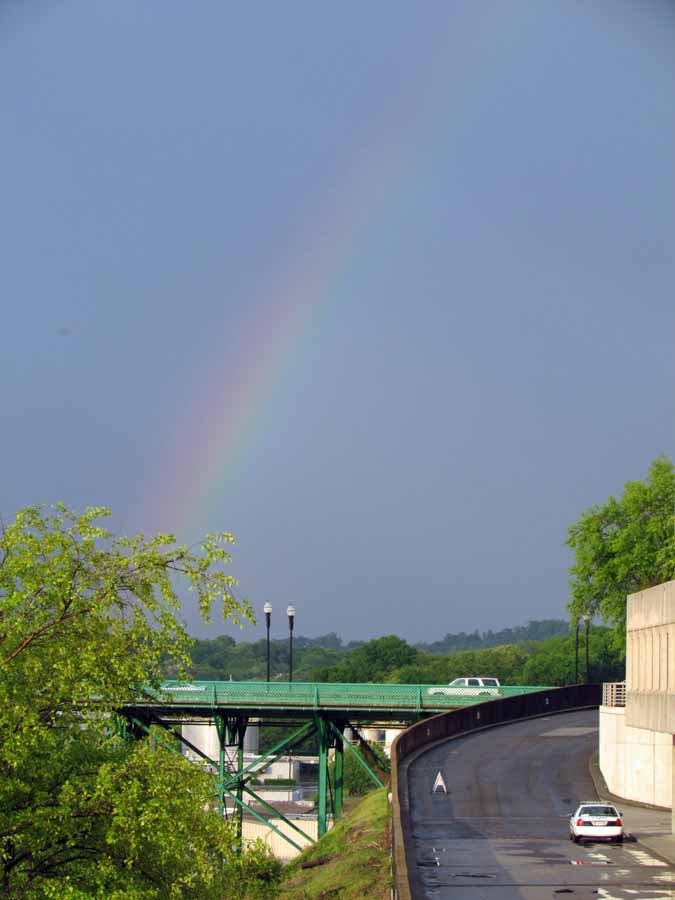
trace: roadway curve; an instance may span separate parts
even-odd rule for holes
[[[588,770],[589,757],[597,746],[598,714],[595,710],[562,714],[515,723],[446,742],[420,754],[405,766],[404,783],[408,791],[412,830],[405,838],[414,842],[417,867],[411,878],[414,900],[552,900],[569,896],[571,900],[658,900],[675,897],[675,870],[646,852],[629,839],[622,846],[604,843],[576,845],[569,841],[567,817],[580,801],[597,797]],[[445,781],[449,794],[431,793],[439,770]],[[626,825],[630,831],[630,813]]]

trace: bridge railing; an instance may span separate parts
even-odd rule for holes
[[[610,707],[625,707],[626,703],[626,681],[621,682],[603,683],[603,696],[602,705]]]
[[[602,700],[602,686],[597,683],[556,688],[544,688],[526,695],[497,698],[481,705],[446,712],[416,723],[397,736],[392,745],[391,756],[392,835],[393,895],[397,900],[409,900],[422,894],[412,840],[404,840],[412,834],[407,794],[405,766],[410,758],[439,741],[462,736],[478,730],[504,724],[526,718],[599,706]]]
[[[192,682],[164,681],[159,689],[147,689],[144,693],[143,701],[168,706],[182,706],[212,708],[221,705],[247,707],[282,706],[290,708],[376,708],[431,711],[470,705],[499,697],[513,697],[541,690],[541,686],[506,686],[498,688],[472,687],[451,687],[447,685],[428,685],[276,682],[224,681],[196,681]]]

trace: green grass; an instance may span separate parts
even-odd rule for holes
[[[370,793],[347,813],[322,839],[302,853],[288,866],[281,893],[285,900],[327,900],[334,897],[343,900],[389,900],[391,883],[390,808],[387,797],[387,787]],[[320,859],[325,860],[321,865],[306,869],[301,868],[301,864]]]

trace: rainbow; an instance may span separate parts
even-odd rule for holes
[[[211,512],[219,506],[227,484],[264,423],[266,412],[289,376],[309,328],[341,301],[344,281],[357,260],[367,260],[372,247],[372,234],[396,212],[416,189],[419,161],[408,136],[416,132],[416,120],[436,115],[438,90],[457,101],[456,113],[470,104],[460,84],[449,83],[448,59],[451,45],[457,43],[456,22],[449,16],[447,32],[436,37],[420,76],[404,96],[391,96],[391,106],[361,139],[345,175],[320,210],[298,229],[297,250],[292,261],[253,291],[249,312],[236,348],[228,347],[216,364],[207,365],[187,417],[180,423],[177,434],[164,443],[173,449],[161,461],[156,495],[145,499],[140,520],[164,531],[203,533]],[[506,25],[499,6],[491,13],[460,24],[462,31],[507,31],[516,24]],[[455,48],[452,68],[462,67]]]
[[[174,450],[162,460],[160,484],[172,486],[153,499],[142,518],[161,530],[174,532],[195,526],[202,534],[210,512],[217,507],[228,482],[256,436],[257,429],[264,427],[265,412],[290,376],[293,362],[309,328],[340,299],[340,278],[345,260],[356,256],[379,203],[373,203],[376,192],[385,192],[399,163],[394,153],[385,158],[364,160],[335,196],[335,206],[319,217],[320,227],[305,226],[303,237],[304,251],[285,272],[275,272],[267,285],[258,288],[240,332],[236,348],[228,347],[217,366],[208,367],[202,383],[206,386],[194,397],[189,417],[182,421],[176,438],[169,444]]]

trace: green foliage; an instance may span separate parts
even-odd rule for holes
[[[458,677],[473,675],[496,677],[502,682],[508,684],[516,683],[528,655],[527,645],[519,644],[473,651],[469,650],[442,656],[427,654],[419,654],[414,665],[403,667],[391,674],[391,679],[400,683],[416,683],[439,684],[446,683]]]
[[[195,593],[203,617],[217,604],[230,619],[250,618],[250,607],[233,596],[235,580],[220,567],[231,560],[226,548],[233,540],[230,534],[207,536],[198,554],[176,545],[173,536],[115,538],[97,523],[109,511],[95,507],[78,516],[61,505],[52,510],[27,508],[0,533],[0,891],[8,898],[176,900],[186,898],[221,900],[227,885],[227,897],[273,896],[281,871],[260,846],[236,857],[231,827],[209,809],[213,799],[213,782],[202,770],[182,758],[165,735],[128,743],[116,727],[115,710],[145,685],[158,682],[163,655],[179,672],[187,665],[190,640],[178,616],[177,579],[182,578]]]
[[[565,637],[557,637],[532,647],[531,652],[519,676],[521,684],[563,685],[575,683],[576,653],[576,635],[572,633]],[[592,626],[589,631],[589,682],[615,681],[625,679],[625,660],[623,652],[614,639],[613,630],[600,626]],[[585,629],[579,633],[579,682],[585,681]]]
[[[570,527],[567,542],[574,553],[574,563],[570,570],[570,580],[572,600],[569,606],[573,619],[584,613],[598,614],[606,621],[614,625],[620,642],[625,639],[626,596],[672,578],[675,574],[675,473],[672,462],[665,458],[658,458],[652,464],[644,482],[636,481],[626,483],[619,499],[610,496],[604,505],[592,506]]]
[[[195,640],[191,653],[190,673],[196,680],[227,680],[231,677],[235,680],[266,680],[266,640],[236,643],[230,636],[220,636],[214,639]],[[340,640],[334,633],[314,639],[299,637],[294,640],[294,681],[311,681],[311,674],[318,666],[334,666],[350,652],[341,646]],[[270,665],[272,680],[287,680],[289,672],[289,640],[270,640]],[[176,673],[172,670],[169,661],[165,659],[163,669],[166,677],[174,677]]]
[[[334,667],[321,669],[315,672],[313,680],[340,683],[381,682],[388,680],[389,673],[396,669],[414,662],[418,652],[404,640],[392,635],[373,640],[360,645],[353,650],[344,661]]]

